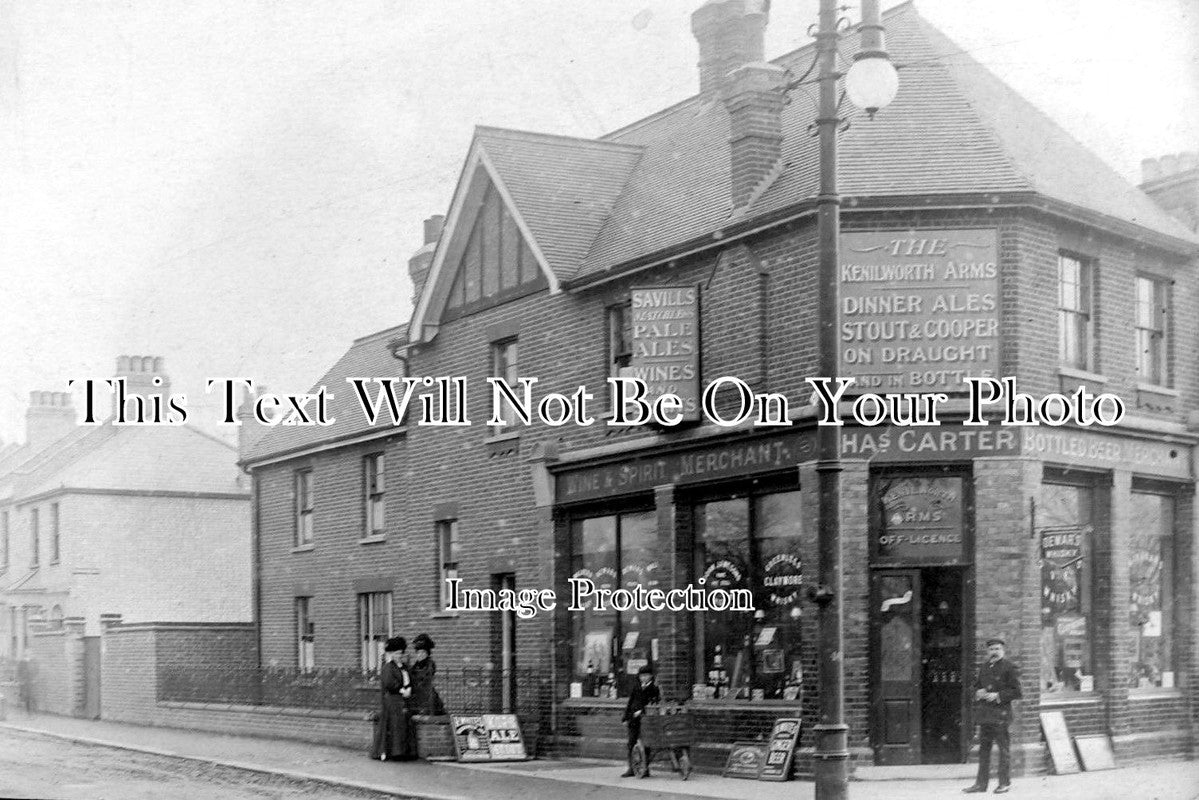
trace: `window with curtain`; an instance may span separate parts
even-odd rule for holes
[[[1135,326],[1137,369],[1139,381],[1165,387],[1169,384],[1167,364],[1168,353],[1167,340],[1167,313],[1168,281],[1138,275],[1136,282],[1136,303]]]
[[[1060,363],[1065,366],[1083,370],[1095,369],[1092,338],[1093,264],[1079,257],[1063,253],[1059,255],[1059,347]]]
[[[358,595],[360,651],[360,665],[364,674],[375,677],[380,669],[387,640],[393,636],[392,592],[372,592]]]

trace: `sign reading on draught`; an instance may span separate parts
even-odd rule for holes
[[[963,379],[971,376],[994,377],[999,369],[999,297],[997,232],[993,229],[881,231],[845,233],[841,238],[840,291],[840,376],[857,378],[856,388],[902,391],[964,391]]]
[[[647,401],[669,392],[677,395],[683,403],[683,419],[695,421],[700,418],[699,329],[699,289],[694,286],[634,288],[631,293],[632,356],[630,366],[622,370],[622,376],[639,378],[647,384]]]

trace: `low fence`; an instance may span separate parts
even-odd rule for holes
[[[261,706],[338,711],[375,710],[379,704],[379,680],[356,669],[324,668],[304,671],[294,668],[233,666],[229,667],[159,666],[157,697],[158,701],[249,706]],[[435,684],[449,714],[501,713],[506,709],[519,715],[525,723],[540,726],[548,724],[551,702],[551,687],[548,675],[534,669],[498,670],[481,668],[438,669]]]

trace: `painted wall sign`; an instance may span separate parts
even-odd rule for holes
[[[798,555],[790,553],[778,553],[766,559],[762,584],[770,593],[769,601],[772,605],[779,606],[789,605],[798,599],[802,585],[802,561]]]
[[[877,560],[903,563],[958,562],[964,558],[964,533],[962,503],[963,479],[956,477],[879,477],[876,489],[878,507],[875,512],[875,536]]]
[[[796,465],[814,454],[814,432],[807,431],[719,444],[687,451],[666,453],[656,457],[643,457],[608,465],[597,466],[560,474],[556,478],[557,502],[562,503],[607,497],[611,495],[651,490],[657,486],[670,484],[683,485],[774,470]]]
[[[944,425],[925,427],[910,427],[882,426],[874,428],[845,428],[842,432],[842,456],[846,458],[862,458],[884,462],[902,462],[968,459],[978,457],[1016,454],[1019,447],[1019,435],[1017,429],[1002,427],[971,428],[958,425]]]
[[[839,375],[856,378],[863,389],[905,392],[964,391],[963,379],[970,376],[995,377],[999,369],[999,298],[998,238],[996,229],[966,229],[958,230],[884,231],[848,232],[841,236]]]
[[[630,366],[621,370],[621,376],[640,378],[647,384],[647,400],[669,393],[679,396],[683,404],[683,419],[694,421],[700,419],[700,373],[699,369],[700,339],[699,287],[691,286],[632,288],[631,293],[632,354]]]
[[[1160,442],[1115,436],[1108,434],[1072,429],[1052,429],[1041,426],[1021,430],[1021,454],[1038,456],[1045,461],[1108,468],[1132,469],[1138,472],[1185,479],[1191,477],[1191,447],[1180,443]]]
[[[1080,613],[1080,576],[1084,558],[1083,553],[1084,539],[1089,533],[1089,526],[1059,526],[1043,528],[1040,532],[1042,567],[1042,623],[1047,625],[1060,616]]]

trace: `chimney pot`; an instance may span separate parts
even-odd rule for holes
[[[1178,161],[1177,156],[1173,154],[1169,154],[1161,157],[1160,162],[1163,177],[1175,174],[1178,170]]]
[[[705,94],[718,90],[731,72],[744,64],[763,61],[764,55],[764,31],[767,24],[770,4],[769,0],[710,0],[692,14],[691,21],[693,33],[699,45],[700,93]]]
[[[1194,151],[1187,151],[1179,154],[1178,159],[1178,166],[1180,172],[1188,171],[1199,166],[1199,155]]]
[[[444,215],[437,214],[427,218],[424,222],[424,243],[428,244],[437,242],[443,229],[445,219]]]

